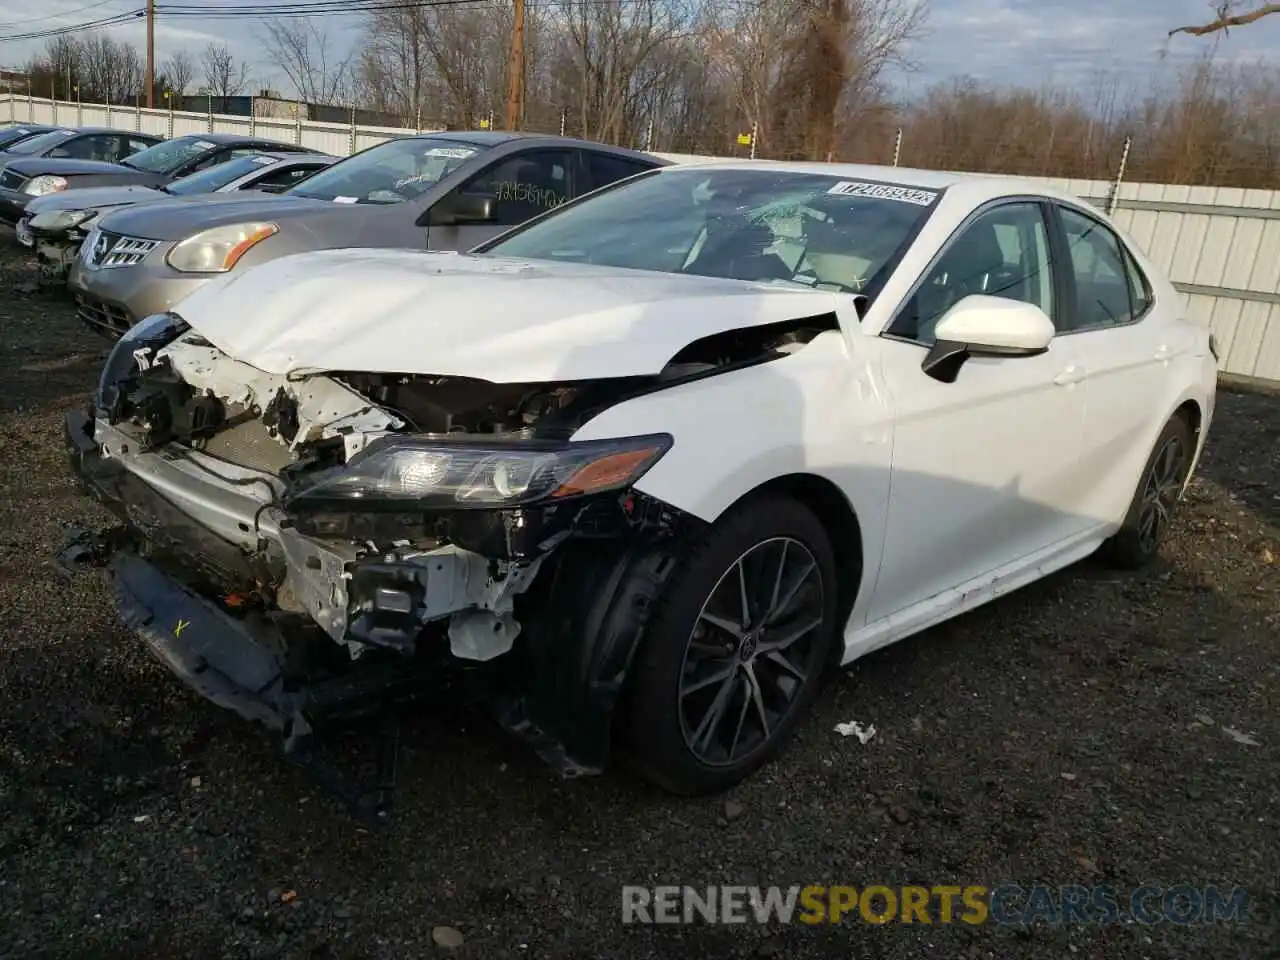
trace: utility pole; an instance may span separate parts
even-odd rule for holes
[[[146,52],[146,102],[149,109],[154,108],[155,74],[154,51],[155,16],[155,0],[147,0],[147,29]]]
[[[524,56],[525,0],[514,0],[514,7],[513,11],[514,23],[508,68],[508,86],[506,130],[518,130],[523,113],[524,101],[524,75],[525,71]]]

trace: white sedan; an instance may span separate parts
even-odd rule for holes
[[[94,541],[98,556],[111,552],[125,619],[173,670],[207,697],[283,732],[291,750],[310,742],[326,716],[426,693],[444,675],[480,676],[503,721],[566,774],[598,771],[617,742],[652,780],[680,793],[718,791],[746,777],[788,739],[830,669],[966,611],[1096,552],[1130,569],[1153,560],[1198,457],[1214,410],[1216,362],[1210,333],[1184,317],[1177,292],[1104,215],[1072,197],[1017,180],[864,166],[719,163],[651,170],[556,209],[465,255],[358,248],[288,256],[208,285],[122,338],[104,370],[94,411],[69,415],[66,433],[78,475],[125,520],[123,535]]]

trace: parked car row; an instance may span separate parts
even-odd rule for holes
[[[49,156],[36,161],[0,155],[0,219],[14,225],[17,241],[35,250],[47,277],[66,280],[84,322],[99,332],[115,338],[143,317],[166,310],[212,278],[293,252],[354,246],[462,250],[589,191],[666,162],[644,153],[580,140],[481,131],[411,136],[393,139],[341,160],[307,152],[296,146],[225,134],[185,136],[156,143],[113,164]]]
[[[396,139],[332,164],[275,197],[221,194],[141,202],[96,219],[69,279],[92,326],[118,335],[89,410],[68,414],[65,437],[75,473],[123,526],[75,541],[64,559],[110,563],[125,622],[176,675],[205,697],[282,734],[286,750],[305,761],[328,722],[458,687],[484,691],[501,722],[567,776],[600,771],[617,745],[651,781],[683,794],[723,790],[772,757],[803,718],[829,671],[1100,551],[1122,568],[1152,563],[1198,459],[1215,409],[1216,343],[1205,328],[1182,318],[1179,294],[1105,215],[1069,195],[1018,180],[851,165],[731,162],[675,167],[643,154],[560,138],[455,132]]]

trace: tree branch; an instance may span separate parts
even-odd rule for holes
[[[1198,26],[1184,26],[1170,30],[1168,36],[1171,37],[1179,33],[1185,33],[1195,36],[1202,36],[1249,24],[1270,15],[1280,13],[1280,3],[1269,3],[1245,13],[1230,14],[1230,3],[1223,2],[1217,9],[1218,17],[1212,22]]]

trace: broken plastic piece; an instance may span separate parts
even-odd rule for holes
[[[876,735],[876,729],[874,725],[869,725],[865,727],[858,721],[839,723],[833,729],[843,737],[856,736],[861,744],[866,744]]]

